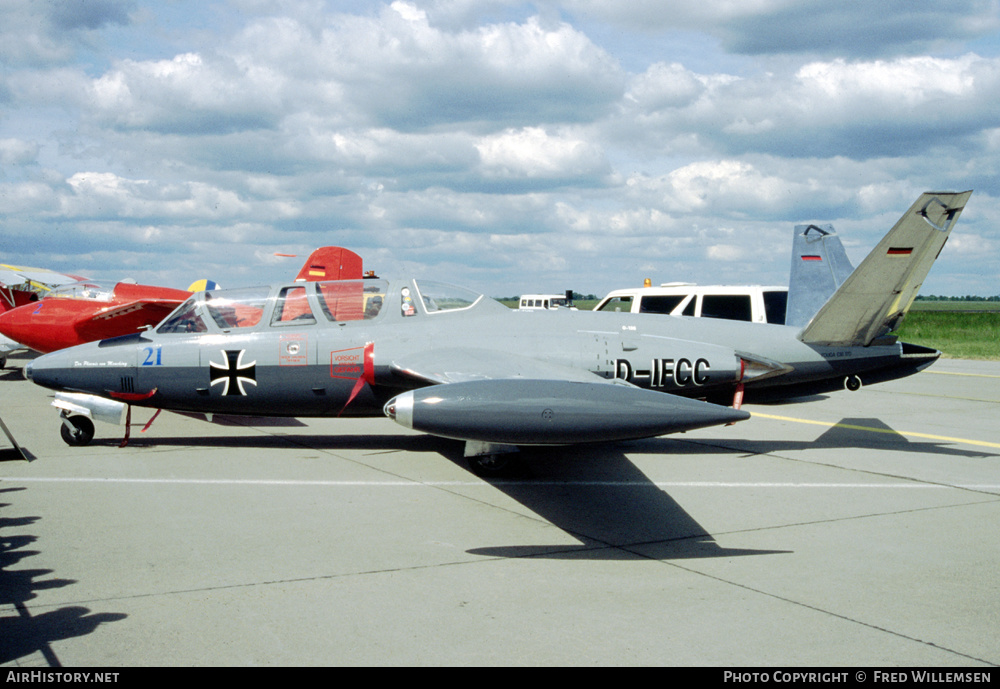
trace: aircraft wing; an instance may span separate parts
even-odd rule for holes
[[[829,345],[867,346],[898,328],[950,233],[972,192],[929,192],[922,194],[876,247],[849,276],[800,333],[799,339],[808,344]]]
[[[86,278],[69,274],[65,274],[41,268],[24,267],[0,264],[0,283],[11,287],[23,285],[36,289],[47,290],[50,286],[68,284],[85,280]]]
[[[614,383],[629,385],[621,380],[615,381],[602,378],[588,371],[509,353],[486,350],[463,348],[448,348],[414,353],[393,361],[392,370],[398,375],[433,384],[443,384],[487,380],[516,379],[537,379],[609,384]]]
[[[100,310],[90,318],[77,324],[75,328],[82,341],[93,341],[123,334],[140,328],[146,325],[156,324],[172,312],[184,300],[172,299],[139,299],[134,301]]]
[[[26,349],[25,346],[6,337],[0,335],[0,358],[10,353]]]

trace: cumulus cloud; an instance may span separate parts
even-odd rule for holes
[[[486,175],[505,179],[558,180],[580,179],[601,174],[608,171],[608,163],[601,149],[580,137],[569,134],[551,135],[541,127],[529,127],[518,130],[509,129],[497,134],[482,138],[476,145]]]
[[[11,166],[23,165],[27,163],[32,162],[37,158],[39,148],[36,143],[10,138],[12,139],[0,139],[0,164]]]
[[[715,244],[708,247],[706,251],[707,258],[714,261],[733,262],[744,260],[746,253],[746,249],[744,245],[723,244]]]
[[[495,23],[471,29],[446,30],[431,25],[425,12],[413,4],[398,1],[381,8],[377,16],[334,15],[318,28],[286,17],[261,19],[245,29],[232,49],[244,64],[280,65],[289,80],[297,108],[312,101],[330,108],[344,109],[350,117],[405,131],[452,123],[470,124],[503,122],[509,126],[546,121],[577,121],[593,117],[611,106],[620,94],[624,78],[616,62],[582,33],[565,23],[544,24],[535,16],[520,23]]]
[[[186,53],[167,60],[139,62],[124,60],[113,70],[94,80],[91,87],[92,112],[101,122],[114,127],[194,134],[274,127],[279,116],[280,79],[269,69],[241,65],[223,58],[208,60],[196,53]]]
[[[130,13],[135,9],[135,0],[89,0],[85,2],[64,2],[60,0],[6,0],[3,4],[3,21],[0,25],[0,61],[6,64],[35,66],[62,63],[71,59],[77,51],[92,41],[94,32],[108,25],[128,25],[131,21]]]
[[[672,214],[701,215],[707,212],[730,218],[773,218],[793,214],[806,206],[830,209],[847,204],[854,197],[827,178],[811,177],[805,168],[797,168],[802,177],[768,173],[745,161],[728,159],[724,160],[696,162],[679,168],[665,175],[654,177],[636,175],[629,178],[627,184],[633,197]]]
[[[632,81],[624,117],[635,126],[641,126],[667,150],[675,146],[678,133],[695,132],[702,143],[733,153],[764,151],[790,156],[815,156],[833,151],[860,158],[913,153],[916,145],[974,135],[997,122],[993,105],[1000,94],[1000,59],[969,54],[956,58],[913,57],[868,61],[812,61],[787,74],[768,73],[746,77],[695,74],[676,65],[655,64]],[[683,94],[672,99],[655,94],[678,94]]]
[[[858,56],[873,56],[911,53],[937,43],[962,41],[991,34],[1000,28],[1000,12],[995,0],[960,0],[944,3],[928,0],[886,0],[876,3],[857,0],[830,2],[823,0],[681,0],[665,5],[657,0],[635,0],[625,3],[614,0],[567,0],[566,5],[578,13],[644,31],[676,31],[682,29],[702,31],[719,39],[727,50],[750,55],[785,53],[837,54],[845,52]]]
[[[708,84],[705,78],[686,69],[680,63],[656,63],[645,72],[634,79],[626,95],[627,100],[635,103],[642,112],[653,113],[670,108],[680,108],[691,104],[706,91]]]
[[[294,204],[262,201],[248,202],[232,191],[200,182],[166,183],[151,180],[123,178],[113,173],[101,172],[83,172],[72,175],[66,182],[70,192],[61,197],[61,213],[67,217],[96,218],[184,219],[195,220],[229,218],[281,219],[297,214]]]

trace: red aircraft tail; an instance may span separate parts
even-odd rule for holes
[[[363,275],[362,257],[352,251],[341,247],[328,246],[317,249],[308,258],[296,277],[296,281],[320,281],[362,279]]]

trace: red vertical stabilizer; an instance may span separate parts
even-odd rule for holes
[[[296,277],[296,281],[323,281],[361,279],[363,275],[362,257],[346,248],[329,246],[317,249],[310,255]]]

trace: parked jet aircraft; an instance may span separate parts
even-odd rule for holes
[[[84,280],[53,289],[42,299],[0,314],[0,333],[26,347],[45,353],[89,342],[132,333],[157,323],[190,297],[193,289],[207,289],[205,281],[196,282],[189,291],[124,282],[112,284]],[[310,281],[321,280],[358,279],[362,277],[362,259],[357,254],[341,247],[322,247],[311,254],[297,275],[296,280]]]
[[[501,470],[512,446],[565,444],[643,438],[746,419],[750,415],[736,408],[743,390],[792,394],[849,388],[910,375],[932,364],[941,352],[898,342],[891,333],[900,323],[972,192],[923,194],[805,327],[609,312],[559,310],[546,313],[510,309],[475,292],[424,280],[296,283],[268,288],[204,292],[194,295],[153,330],[40,356],[24,369],[33,382],[59,391],[55,404],[63,409],[63,438],[73,445],[91,441],[94,416],[122,418],[129,404],[186,412],[278,416],[386,415],[408,428],[466,442],[466,454],[477,471]],[[720,398],[733,401],[733,409],[696,398]]]

